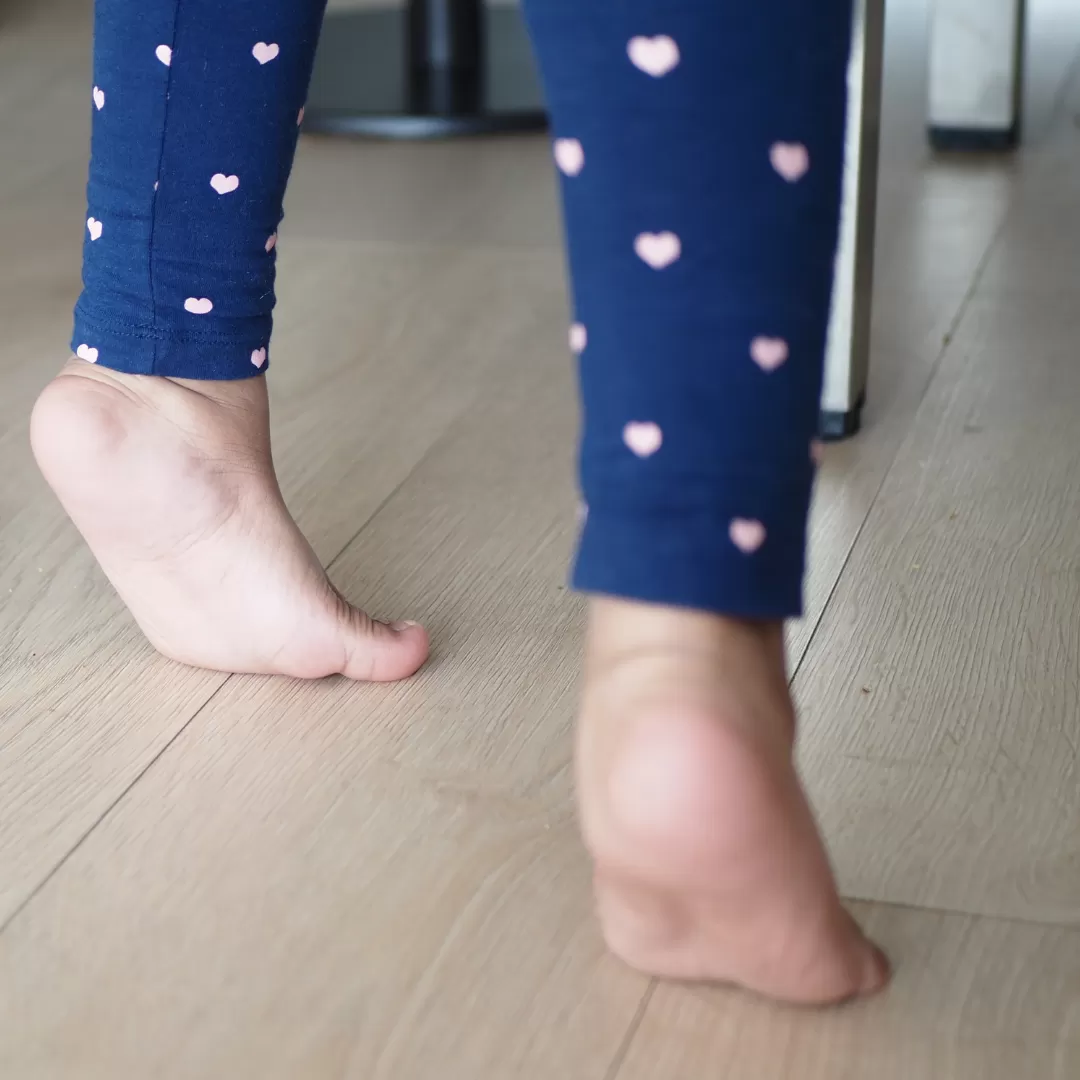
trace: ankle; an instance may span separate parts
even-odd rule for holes
[[[58,380],[72,376],[115,388],[141,399],[158,399],[166,395],[175,400],[200,399],[212,404],[247,412],[264,407],[267,399],[266,378],[264,374],[237,380],[196,380],[154,375],[137,375],[118,371],[73,357],[61,369]]]
[[[610,597],[593,597],[590,601],[590,642],[599,656],[608,660],[622,652],[665,651],[726,654],[734,648],[755,650],[784,663],[784,623],[779,620],[754,620],[683,608],[669,607]]]
[[[788,747],[794,734],[794,718],[787,678],[783,623],[732,618],[715,614],[597,597],[591,601],[586,657],[585,696],[605,698],[604,710],[642,707],[647,701],[661,706],[676,701],[711,712],[721,709],[731,722],[752,723],[781,732]]]
[[[183,380],[160,376],[134,375],[91,364],[73,357],[41,395],[35,410],[34,424],[51,438],[62,425],[59,419],[71,413],[83,435],[94,437],[106,430],[130,432],[148,421],[161,433],[160,420],[184,442],[215,459],[235,457],[239,465],[258,454],[260,462],[269,454],[269,406],[265,376],[233,381]]]
[[[200,513],[222,518],[233,510],[236,497],[232,475],[269,475],[269,426],[264,387],[226,388],[222,397],[221,384],[183,386],[163,377],[129,375],[74,359],[46,386],[36,402],[30,421],[31,444],[40,469],[69,512],[93,510],[97,528],[107,526],[109,508],[123,502],[133,487],[143,491],[144,513],[163,512],[177,487],[196,474],[213,480],[200,486]]]

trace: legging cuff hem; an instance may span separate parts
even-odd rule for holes
[[[803,595],[805,524],[801,517],[781,525],[767,526],[753,519],[701,511],[690,514],[640,514],[591,511],[584,529],[573,576],[573,586],[579,591],[745,618],[764,619],[794,618],[802,615]]]
[[[158,332],[123,328],[109,329],[77,315],[71,343],[71,350],[81,358],[110,369],[130,374],[158,376],[206,381],[231,381],[255,377],[264,373],[269,365],[268,330],[261,330],[257,336],[233,339],[182,335],[172,336]]]

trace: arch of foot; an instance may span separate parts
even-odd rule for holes
[[[727,132],[722,118],[711,129],[702,123],[701,89],[710,85],[718,101],[737,94],[752,111],[761,80],[770,79],[770,53],[743,56],[732,73],[713,45],[739,18],[734,5],[681,4],[683,30],[664,30],[671,18],[656,5],[634,4],[650,31],[619,34],[619,20],[586,11],[574,36],[566,15],[558,29],[563,42],[588,38],[577,59],[588,70],[575,94],[566,94],[567,64],[545,52],[554,30],[534,0],[531,15],[534,37],[554,101],[553,157],[562,181],[576,288],[569,346],[578,359],[585,399],[582,534],[574,583],[588,591],[756,617],[784,617],[799,614],[809,495],[822,452],[815,430],[830,282],[801,290],[789,265],[772,276],[769,267],[795,258],[807,273],[830,277],[839,211],[844,95],[850,4],[830,2],[832,20],[823,42],[784,46],[784,35],[801,33],[780,18],[795,3],[771,0],[774,34],[748,35],[748,47],[773,45],[776,63],[824,45],[800,71],[786,71],[785,90],[828,70],[816,101],[777,105],[775,87],[759,115]],[[699,156],[701,177],[742,172],[744,179],[714,196],[731,199],[726,220],[710,210],[697,228],[693,204],[709,200],[709,190],[691,175]],[[715,255],[734,232],[751,286],[742,289],[733,273],[740,259]],[[815,192],[799,202],[799,189],[811,184],[821,158],[826,174]],[[602,271],[624,292],[617,298],[595,281]],[[608,103],[597,109],[588,100],[601,84]],[[808,105],[827,105],[826,117],[815,117]],[[761,243],[745,236],[760,225]]]
[[[96,4],[92,147],[83,266],[84,289],[76,307],[72,349],[80,359],[130,373],[222,380],[256,376],[267,369],[272,328],[276,250],[285,187],[295,151],[323,6],[298,0],[269,5],[253,0],[235,0],[225,10],[210,0],[179,0],[147,9],[135,0],[99,0]]]

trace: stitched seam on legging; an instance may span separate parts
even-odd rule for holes
[[[152,203],[148,252],[148,278],[150,291],[152,324],[157,327],[157,301],[155,289],[154,266],[155,243],[160,179],[164,159],[166,138],[167,134],[173,70],[172,65],[176,58],[175,54],[177,41],[180,5],[183,0],[175,0],[172,31],[169,46],[171,53],[165,81],[164,100],[161,135],[157,167],[155,171],[155,186]],[[155,374],[158,360],[158,351],[155,346],[151,363],[151,373]]]
[[[117,337],[142,340],[167,341],[185,344],[249,344],[253,342],[261,342],[265,335],[265,329],[245,334],[232,335],[214,331],[171,331],[163,328],[133,329],[120,329],[98,322],[80,313],[81,321],[86,328],[100,331],[104,334]]]

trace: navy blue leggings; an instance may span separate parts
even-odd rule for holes
[[[562,180],[575,313],[569,343],[579,358],[585,421],[580,470],[587,512],[574,583],[586,591],[756,618],[786,617],[800,612],[817,417],[839,215],[852,0],[525,0],[552,114],[554,159]],[[76,309],[73,349],[84,360],[133,374],[226,380],[262,375],[269,364],[277,234],[325,0],[96,0],[93,123],[82,295]]]

